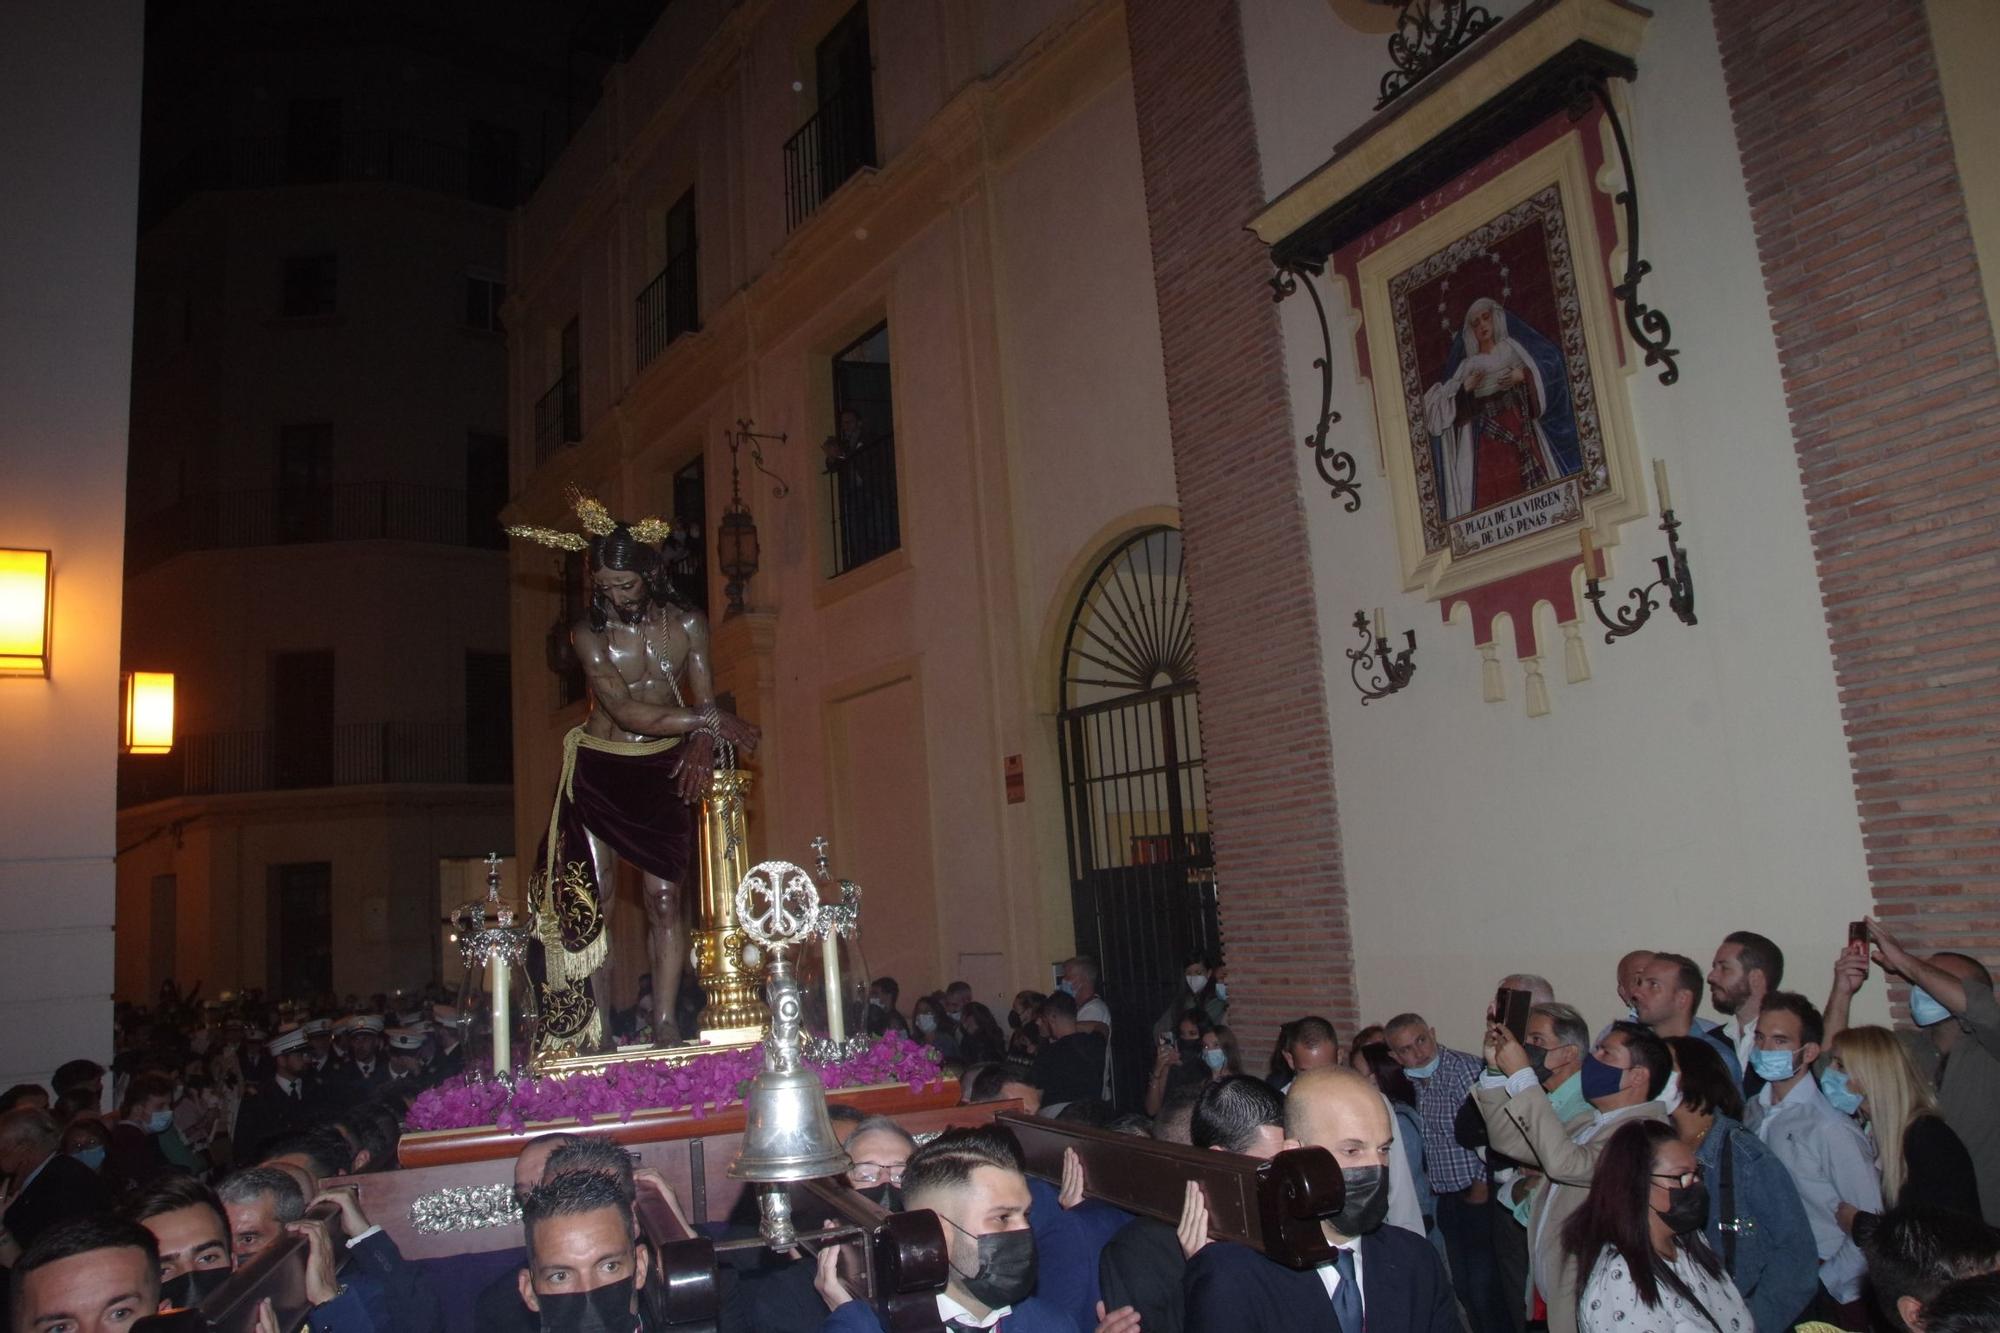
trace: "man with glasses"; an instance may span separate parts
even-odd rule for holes
[[[846,1179],[852,1188],[891,1212],[902,1211],[902,1182],[905,1165],[916,1148],[915,1140],[893,1120],[885,1116],[875,1116],[862,1121],[855,1129],[845,1146],[852,1163]]]
[[[1666,1109],[1658,1100],[1674,1067],[1666,1044],[1644,1026],[1617,1021],[1582,1058],[1577,1086],[1590,1110],[1565,1124],[1528,1052],[1503,1024],[1489,1024],[1486,1041],[1488,1062],[1501,1073],[1483,1080],[1474,1097],[1486,1122],[1493,1148],[1537,1169],[1545,1177],[1533,1194],[1527,1224],[1532,1282],[1546,1305],[1550,1333],[1576,1333],[1579,1274],[1561,1239],[1565,1223],[1587,1197],[1598,1160],[1618,1124],[1637,1119],[1668,1119]],[[1509,1299],[1527,1300],[1526,1293],[1509,1293]]]

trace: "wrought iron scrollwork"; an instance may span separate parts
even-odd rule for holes
[[[1321,375],[1322,402],[1319,420],[1313,433],[1301,442],[1313,451],[1316,468],[1335,499],[1345,498],[1345,511],[1354,512],[1360,508],[1356,461],[1350,453],[1326,443],[1330,425],[1342,419],[1331,403],[1332,383],[1331,365],[1332,355],[1330,329],[1323,304],[1311,277],[1319,269],[1300,264],[1292,264],[1276,270],[1270,280],[1275,302],[1281,302],[1296,292],[1301,278],[1316,314],[1322,337],[1322,354],[1312,362]]]
[[[1396,28],[1387,42],[1393,68],[1382,76],[1376,110],[1380,110],[1422,80],[1499,21],[1482,6],[1459,0],[1404,0]]]
[[[1409,684],[1416,668],[1413,658],[1416,647],[1414,630],[1405,631],[1406,648],[1392,653],[1379,624],[1372,628],[1364,611],[1356,611],[1354,625],[1362,641],[1361,648],[1346,650],[1352,682],[1361,694],[1363,706],[1401,691]]]
[[[1640,225],[1634,172],[1627,138],[1607,84],[1601,79],[1579,80],[1571,92],[1571,118],[1581,117],[1593,101],[1602,107],[1612,130],[1625,185],[1613,199],[1623,210],[1627,245],[1627,261],[1621,281],[1612,289],[1623,310],[1626,331],[1633,343],[1644,351],[1645,366],[1663,365],[1657,377],[1662,385],[1674,385],[1680,374],[1676,360],[1680,351],[1670,346],[1672,331],[1667,315],[1638,300],[1639,283],[1651,270],[1651,264],[1640,257]]]
[[[1611,617],[1605,614],[1602,603],[1605,593],[1593,568],[1585,566],[1585,595],[1601,624],[1606,627],[1605,643],[1609,644],[1636,632],[1645,625],[1659,606],[1654,594],[1656,589],[1665,593],[1668,607],[1685,625],[1696,625],[1693,581],[1687,557],[1678,540],[1679,521],[1671,509],[1662,511],[1661,530],[1667,534],[1668,554],[1654,558],[1658,577],[1648,585],[1627,590],[1627,597],[1634,605],[1617,605]]]

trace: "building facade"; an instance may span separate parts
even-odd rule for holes
[[[576,49],[565,5],[510,5],[473,38],[436,15],[247,4],[155,7],[150,27],[144,217],[139,252],[124,663],[177,674],[178,735],[171,755],[128,758],[121,773],[118,992],[142,1000],[169,978],[216,992],[251,985],[281,996],[390,991],[429,982],[441,969],[441,900],[462,895],[462,865],[509,843],[511,766],[506,568],[497,516],[506,496],[504,293],[507,217],[546,154],[561,143],[577,85],[604,67]]]
[[[1078,947],[1101,954],[1128,1035],[1172,995],[1184,950],[1221,943],[1246,1051],[1300,1012],[1354,1023],[1422,1007],[1449,1041],[1471,1044],[1499,973],[1536,970],[1599,1019],[1612,1012],[1612,964],[1635,946],[1707,956],[1726,929],[1760,929],[1794,952],[1793,984],[1816,994],[1850,919],[1872,909],[1923,939],[1993,955],[1990,778],[1972,756],[1992,739],[1978,636],[1886,609],[1938,581],[1938,613],[1977,604],[1989,484],[1892,486],[1846,452],[1924,407],[1855,392],[1861,345],[1824,345],[1842,279],[1942,252],[1935,289],[1868,289],[1869,319],[1905,300],[1941,303],[1891,354],[1944,394],[1998,389],[1979,245],[1991,232],[1991,99],[1955,57],[1988,20],[1960,3],[1870,5],[1865,26],[1747,7],[1489,4],[1500,20],[1591,12],[1635,35],[1637,76],[1611,82],[1644,234],[1645,303],[1673,315],[1681,378],[1670,385],[1614,332],[1615,395],[1629,416],[1626,514],[1606,527],[1608,601],[1647,578],[1660,538],[1642,459],[1666,464],[1699,584],[1699,614],[1607,645],[1556,552],[1550,591],[1500,611],[1426,583],[1402,560],[1376,388],[1359,355],[1359,292],[1325,271],[1326,333],[1302,295],[1274,305],[1270,241],[1250,228],[1281,199],[1415,111],[1377,105],[1398,11],[1362,0],[1073,0],[985,5],[722,0],[671,7],[516,221],[509,266],[512,516],[563,526],[565,488],[591,490],[625,517],[674,510],[702,529],[718,682],[767,736],[754,764],[753,850],[797,860],[823,831],[840,872],[864,884],[867,962],[912,989],[963,977],[993,1004]],[[543,830],[562,737],[585,706],[549,645],[576,597],[577,569],[527,546],[512,552],[519,852]],[[1875,165],[1920,181],[1862,228],[1862,201],[1811,195],[1802,165],[1846,160],[1885,112],[1859,101],[1811,142],[1800,119],[1842,57],[1863,50],[1916,67],[1923,105]],[[1364,705],[1349,674],[1354,617],[1373,608],[1416,634],[1418,673],[1405,691]],[[1629,246],[1608,119],[1587,122],[1608,286]],[[762,541],[737,614],[715,562],[716,517],[740,497]],[[1331,492],[1304,440],[1322,420],[1322,362],[1331,444],[1357,459],[1358,508]],[[1944,656],[1934,672],[1869,636],[1893,622]],[[1941,446],[1972,450],[1991,426],[1958,412],[1936,426]],[[1857,516],[1907,539],[1887,545],[1836,528]],[[620,961],[635,963],[637,909],[625,895]],[[1822,226],[1813,261],[1783,235]],[[1828,368],[1844,395],[1808,401]]]

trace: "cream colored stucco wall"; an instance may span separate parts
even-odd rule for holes
[[[899,196],[895,215],[836,227],[825,216],[785,236],[780,146],[799,122],[789,83],[809,5],[778,3],[742,39],[742,55],[706,94],[669,94],[664,124],[635,92],[618,103],[630,150],[617,171],[589,171],[565,158],[520,221],[512,264],[525,339],[510,350],[521,511],[564,523],[554,497],[573,479],[632,515],[660,501],[673,467],[705,449],[711,533],[730,492],[726,430],[741,416],[790,440],[763,448],[792,491],[782,500],[744,458],[742,491],[763,536],[763,566],[749,587],[751,610],[771,619],[773,681],[751,800],[753,853],[806,860],[812,835],[829,834],[838,871],[864,884],[866,959],[913,993],[965,975],[990,1003],[1048,979],[1048,962],[1073,950],[1048,647],[1091,564],[1119,535],[1173,513],[1173,479],[1130,79],[1093,62],[1084,86],[1066,77],[1039,102],[1066,106],[1039,133],[1000,132],[982,147],[975,117],[956,121],[972,139],[940,143],[933,120],[977,68],[1005,72],[1046,23],[1092,7],[1061,2],[1027,28],[1004,6],[877,6],[873,20],[909,19],[877,45],[878,123],[885,127],[883,183],[856,181],[854,191],[890,190],[899,163],[957,153],[949,198]],[[823,359],[885,316],[890,327],[903,549],[837,581],[826,577],[826,505],[818,442],[832,427]],[[516,550],[515,631],[519,849],[526,858],[544,829],[562,736],[580,710],[557,710],[540,654],[554,605],[547,552]],[[704,328],[637,373],[624,311],[647,280],[644,220],[692,179],[701,211]],[[537,337],[582,309],[588,440],[531,474],[519,445],[544,373]],[[678,358],[715,357],[716,372],[670,410],[660,404]],[[1026,755],[1028,802],[1006,804],[1002,768],[1008,754]],[[621,142],[608,128],[579,136],[586,157],[617,158]],[[633,61],[627,91],[658,61],[659,31]],[[741,623],[713,626],[720,659],[746,634]],[[591,400],[593,356],[617,392]],[[718,680],[757,710],[753,680]],[[1122,22],[1102,49],[1122,68]],[[744,292],[715,281],[718,268],[753,284]],[[803,308],[785,285],[810,282]]]
[[[2000,310],[2000,7],[1989,0],[1928,0],[1926,5],[1958,170],[1980,268],[1989,316]]]
[[[9,427],[0,438],[0,545],[50,549],[54,558],[53,655],[49,679],[0,679],[0,1075],[0,1082],[43,1081],[57,1064],[80,1056],[110,1063],[113,960],[115,761],[119,721],[119,629],[139,137],[142,12],[121,0],[34,0],[0,9],[0,156],[13,182],[0,230],[0,397]]]
[[[1472,1047],[1495,981],[1508,970],[1541,972],[1595,1024],[1614,1017],[1613,963],[1631,947],[1671,948],[1706,963],[1727,930],[1758,929],[1788,952],[1788,983],[1821,1002],[1845,927],[1869,902],[1854,799],[1779,372],[1712,28],[1705,4],[1657,6],[1629,95],[1649,276],[1642,298],[1671,317],[1683,377],[1670,388],[1641,371],[1628,379],[1641,457],[1666,459],[1698,590],[1699,626],[1683,627],[1663,610],[1641,634],[1612,646],[1587,632],[1592,679],[1565,684],[1560,635],[1544,607],[1539,625],[1552,712],[1525,716],[1522,670],[1503,631],[1507,700],[1485,704],[1470,627],[1440,624],[1438,608],[1402,591],[1370,400],[1337,321],[1334,353],[1335,441],[1362,461],[1363,508],[1349,515],[1328,498],[1303,449],[1298,460],[1309,520],[1362,1009],[1375,1022],[1407,1008],[1427,1013],[1448,1042]],[[1332,144],[1367,118],[1386,59],[1381,40],[1346,27],[1323,0],[1253,0],[1243,21],[1268,196],[1317,168]],[[1393,631],[1416,628],[1419,672],[1410,690],[1364,709],[1344,669],[1354,611],[1383,605]],[[1317,418],[1319,334],[1304,300],[1283,307],[1295,426],[1304,434]],[[1611,558],[1611,596],[1648,577],[1663,540],[1649,519],[1627,525]],[[1864,995],[1867,1016],[1886,1015],[1879,982]]]

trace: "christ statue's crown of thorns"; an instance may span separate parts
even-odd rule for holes
[[[567,496],[582,530],[577,532],[531,525],[510,525],[504,530],[511,536],[561,550],[580,552],[589,550],[591,538],[609,536],[621,526],[602,502],[573,486],[567,489]],[[651,516],[625,526],[635,540],[650,545],[657,545],[674,532],[673,525],[666,519]]]

